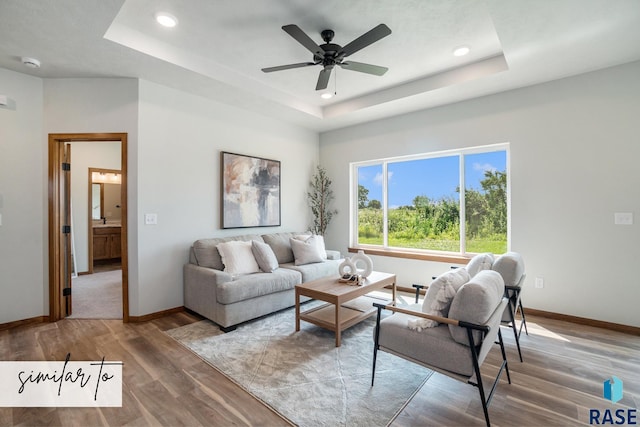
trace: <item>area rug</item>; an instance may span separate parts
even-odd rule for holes
[[[239,326],[236,330],[224,335],[214,323],[206,320],[168,331],[169,335],[194,352],[226,376],[290,421],[300,426],[384,426],[390,423],[432,374],[428,369],[383,352],[378,353],[375,387],[371,387],[374,317],[343,331],[341,347],[336,348],[334,333],[301,321],[301,332],[295,332],[295,310],[289,309]],[[313,301],[303,305],[303,311],[309,308],[319,302]]]

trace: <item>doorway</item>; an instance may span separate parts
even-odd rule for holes
[[[49,134],[49,170],[48,174],[49,190],[49,321],[57,321],[72,314],[72,304],[71,259],[70,206],[70,177],[72,165],[68,157],[68,145],[72,142],[97,142],[112,141],[120,143],[120,205],[119,209],[121,229],[119,243],[114,239],[112,243],[113,252],[119,251],[121,261],[122,305],[122,318],[124,322],[129,322],[128,291],[127,186],[127,133],[97,133],[81,134]]]

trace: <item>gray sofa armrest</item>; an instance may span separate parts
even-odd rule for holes
[[[336,260],[341,259],[341,255],[339,251],[331,250],[326,250],[327,258],[329,260]]]
[[[189,309],[197,313],[214,321],[217,321],[217,285],[228,282],[232,280],[232,275],[222,271],[187,263],[183,267],[184,289],[184,306]]]

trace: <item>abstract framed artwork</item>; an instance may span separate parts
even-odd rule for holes
[[[225,152],[221,152],[221,225],[222,229],[235,228],[281,226],[281,206],[280,187],[281,167],[279,161]]]

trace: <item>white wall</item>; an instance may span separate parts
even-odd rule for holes
[[[88,208],[88,184],[89,180],[88,173],[88,168],[95,168],[119,170],[121,162],[121,151],[120,142],[87,142],[71,142],[71,188],[73,215],[72,230],[74,241],[77,272],[88,272],[88,219],[89,215]]]
[[[42,133],[43,117],[43,85],[41,79],[0,68],[0,94],[8,96],[9,106],[0,106],[0,214],[2,218],[0,229],[0,305],[0,323],[41,316],[46,306],[47,291],[46,286],[45,267],[42,262],[46,241],[44,212],[46,211],[44,182],[47,168],[46,139]]]
[[[0,108],[0,192],[2,196],[0,236],[0,287],[4,296],[0,308],[0,324],[48,314],[47,169],[47,133],[66,133],[128,132],[128,227],[130,316],[139,316],[183,305],[182,266],[187,261],[189,245],[198,238],[245,233],[259,233],[306,229],[310,221],[306,198],[308,182],[318,160],[318,137],[316,133],[151,83],[130,79],[40,79],[0,69],[0,91],[14,101],[13,108]],[[219,230],[220,154],[222,150],[280,160],[282,169],[282,227]],[[72,179],[80,179],[81,206],[86,204],[86,168],[76,165],[85,172],[72,173]],[[80,151],[92,144],[84,142],[72,145],[72,162],[88,157]],[[158,213],[158,226],[144,226],[142,213]],[[110,163],[85,165],[117,169]],[[78,220],[87,216],[73,213]]]
[[[524,255],[528,277],[524,299],[526,307],[640,327],[638,311],[640,292],[635,262],[640,258],[640,144],[638,138],[638,120],[640,116],[640,62],[625,65],[562,80],[325,133],[320,136],[320,161],[336,184],[335,193],[339,213],[329,230],[328,245],[345,252],[349,244],[348,197],[349,162],[448,149],[506,142],[511,143],[512,225],[512,249]],[[398,274],[399,283],[429,282],[431,276],[447,269],[446,265],[393,258],[374,257],[374,267]],[[635,224],[630,226],[613,225],[614,212],[633,212]],[[534,277],[544,277],[544,289],[534,289]]]
[[[137,145],[138,111],[137,107],[138,93],[138,81],[134,79],[45,79],[44,84],[44,129],[42,137],[46,140],[47,135],[51,133],[128,133],[128,231],[129,293],[137,294],[138,282],[137,266],[138,252],[136,217],[137,183],[136,165],[137,159]],[[43,260],[46,272],[48,265],[48,254],[45,246]],[[45,286],[47,291],[45,314],[48,314],[48,281]],[[74,144],[72,151],[72,161],[78,155]],[[78,175],[84,175],[86,189],[86,170]],[[45,172],[43,180],[46,187],[47,176]],[[46,191],[42,195],[46,207]],[[72,179],[81,178],[72,172]],[[47,149],[45,144],[43,154],[46,158]],[[48,214],[45,210],[43,214],[45,222]],[[130,313],[134,310],[130,305]],[[20,320],[27,317],[21,315]],[[78,270],[83,271],[79,265]],[[45,239],[45,245],[49,243]]]
[[[139,256],[139,295],[130,295],[139,310],[131,315],[151,313],[183,305],[182,266],[188,259],[189,246],[197,239],[219,236],[297,230],[305,230],[309,224],[309,210],[306,204],[306,193],[310,177],[318,160],[318,134],[209,100],[145,81],[140,81],[138,174],[139,178],[138,198]],[[255,228],[220,230],[220,155],[221,150],[281,161],[281,227]],[[143,225],[144,213],[157,213],[158,225]]]

